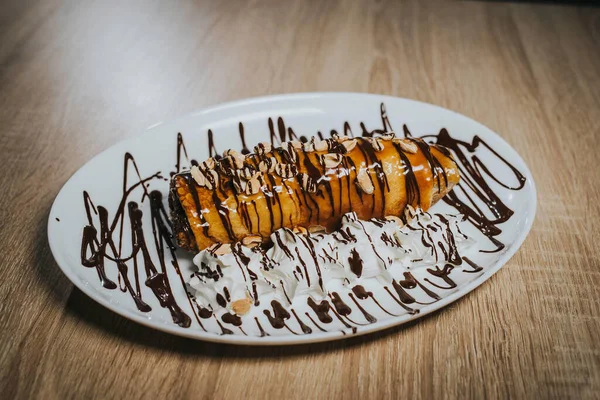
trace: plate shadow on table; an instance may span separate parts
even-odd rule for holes
[[[41,214],[38,221],[35,224],[35,235],[33,239],[33,248],[31,253],[30,265],[34,265],[34,276],[38,281],[38,286],[48,292],[50,300],[63,305],[68,300],[70,292],[73,286],[67,277],[62,272],[51,253],[47,234],[48,222],[51,206],[50,204]]]

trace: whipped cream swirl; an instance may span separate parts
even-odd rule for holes
[[[408,207],[403,218],[359,220],[354,212],[344,215],[340,229],[330,234],[300,234],[286,228],[279,229],[271,235],[272,248],[266,250],[259,246],[250,248],[238,243],[232,245],[230,253],[218,255],[213,251],[203,250],[194,257],[194,263],[198,268],[188,283],[190,292],[200,306],[215,312],[224,309],[234,314],[244,315],[252,305],[257,306],[264,300],[269,301],[273,299],[286,306],[291,306],[295,298],[308,296],[317,302],[327,298],[330,293],[341,286],[349,288],[368,280],[375,279],[385,285],[400,277],[404,271],[416,268],[432,267],[436,265],[462,265],[460,253],[475,242],[462,232],[459,226],[463,220],[461,215],[431,214]]]

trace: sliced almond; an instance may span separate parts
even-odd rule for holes
[[[342,142],[342,145],[346,148],[346,152],[350,152],[351,151],[355,148],[357,144],[357,140],[355,139],[349,139],[351,140],[346,140]]]
[[[235,178],[231,181],[233,181],[234,188],[238,194],[243,193],[246,191],[247,183],[247,182],[248,181],[237,178]]]
[[[193,165],[190,171],[193,179],[194,179],[198,186],[202,187],[206,186],[206,179],[204,175],[197,166]]]
[[[412,141],[404,140],[405,141],[401,141],[400,144],[401,148],[405,151],[412,154],[416,154],[418,150],[418,146],[413,142]]]
[[[259,192],[261,186],[258,177],[254,177],[247,181],[247,184],[245,189],[245,193],[248,195],[253,195]]]
[[[410,140],[406,139],[394,139],[393,142],[399,144],[402,150],[408,153],[413,154],[417,153],[418,149],[418,147],[415,143]]]
[[[207,248],[207,249],[212,255],[216,255],[218,256],[228,254],[232,252],[231,244],[225,243],[216,243]]]
[[[239,154],[239,152],[233,149],[228,149],[224,151],[223,154],[224,157],[231,156],[236,156],[234,155]]]
[[[296,163],[298,159],[298,156],[295,150],[293,149],[292,149],[288,151],[288,152],[290,159],[291,162]]]
[[[276,169],[275,168],[278,163],[276,159],[274,157],[270,157],[265,159],[259,163],[259,170],[264,173],[265,172],[272,172]]]
[[[252,248],[257,246],[261,244],[262,242],[262,237],[257,235],[253,235],[251,236],[247,236],[242,239],[242,243],[244,246]]]
[[[291,142],[285,142],[283,143],[282,144],[282,148],[285,152],[286,155],[289,156],[290,160],[295,163],[297,160],[297,154]]]
[[[380,137],[382,140],[389,141],[393,140],[395,137],[395,132],[387,132],[383,134]]]
[[[382,151],[384,148],[384,147],[380,140],[376,138],[370,138],[368,139],[371,145],[376,152]]]
[[[386,216],[385,218],[386,220],[395,222],[398,226],[402,227],[404,224],[402,220],[399,217],[395,216]]]
[[[231,304],[231,311],[232,311],[239,316],[243,316],[249,312],[253,304],[251,299],[247,297],[246,298],[233,301]]]
[[[360,189],[365,193],[368,194],[372,194],[374,191],[374,186],[366,170],[362,169],[361,169],[359,173],[357,175],[357,184]]]
[[[214,169],[212,170],[208,170],[207,172],[208,176],[206,180],[206,184],[207,188],[211,190],[216,189],[219,185],[219,174]]]
[[[313,179],[308,175],[304,173],[300,175],[300,183],[303,190],[307,192],[312,193],[316,192],[316,185]]]
[[[303,147],[304,151],[308,152],[315,151],[324,151],[328,150],[329,146],[328,142],[325,140],[321,140],[313,136],[309,142],[304,143]]]
[[[301,149],[303,145],[302,142],[301,142],[297,140],[293,140],[289,142],[292,146],[293,148],[297,149]]]
[[[304,143],[303,144],[303,150],[307,152],[310,152],[315,151],[315,138],[313,137],[312,136],[311,140]]]
[[[213,169],[215,166],[215,161],[213,157],[210,157],[202,163],[203,167],[207,169]]]
[[[297,226],[293,228],[293,232],[297,234],[305,235],[309,234],[308,233],[307,229],[301,226]]]
[[[270,157],[267,162],[269,167],[268,170],[270,172],[274,172],[276,167],[278,163],[277,159],[274,157]]]
[[[343,158],[344,157],[340,154],[336,153],[328,153],[323,156],[323,163],[326,168],[334,168],[338,166],[341,162]]]
[[[232,157],[234,157],[235,165],[236,168],[240,169],[244,167],[245,157],[243,154],[239,153],[236,153],[238,154]]]
[[[247,166],[236,171],[236,176],[237,176],[242,179],[247,180],[248,180],[257,175],[258,175],[258,172],[251,167]]]
[[[265,161],[261,161],[258,166],[260,172],[267,172],[269,168],[268,167],[267,163]]]
[[[338,135],[336,139],[339,143],[343,143],[350,140],[354,140],[350,137],[345,135]]]
[[[272,146],[270,143],[266,142],[260,142],[254,149],[256,154],[263,155],[272,151]]]
[[[326,228],[320,225],[312,225],[308,227],[308,232],[313,233],[326,233]]]
[[[224,158],[222,161],[226,159],[227,159],[230,164],[233,168],[239,169],[244,167],[245,156],[242,154],[234,150],[231,150],[231,149],[224,152]]]
[[[320,152],[322,151],[326,151],[329,149],[329,145],[327,141],[325,140],[315,140],[315,150]]]
[[[293,177],[297,175],[297,167],[293,164],[289,164],[277,163],[275,166],[275,172],[281,177],[285,179],[293,178]]]

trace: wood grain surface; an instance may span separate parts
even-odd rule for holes
[[[526,398],[598,398],[600,391],[600,128],[600,8],[542,3],[398,1],[208,1],[204,2],[5,0],[0,7],[0,268],[0,398],[180,398],[225,399]],[[234,347],[183,339],[140,326],[104,309],[72,286],[54,262],[47,243],[46,226],[51,203],[65,181],[91,157],[120,140],[135,135],[148,126],[220,102],[260,95],[306,91],[351,91],[389,94],[434,103],[470,116],[495,130],[520,152],[534,175],[538,189],[538,210],[532,231],[520,250],[496,276],[458,302],[415,323],[376,334],[333,343],[279,348]]]

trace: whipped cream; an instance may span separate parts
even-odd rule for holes
[[[408,207],[403,218],[359,220],[354,212],[344,215],[340,229],[330,234],[298,234],[287,228],[279,229],[271,235],[272,248],[265,250],[259,246],[250,248],[238,243],[232,245],[230,253],[219,255],[205,249],[194,257],[194,263],[198,268],[188,283],[190,292],[200,306],[215,312],[225,310],[240,315],[248,311],[247,307],[240,312],[239,304],[248,303],[258,306],[264,300],[274,299],[285,306],[290,306],[297,297],[310,297],[317,302],[327,298],[331,291],[342,286],[350,288],[367,280],[375,279],[383,284],[388,284],[410,269],[432,267],[438,265],[462,265],[460,253],[473,244],[474,240],[463,233],[460,227],[464,220],[461,215],[432,214]]]

